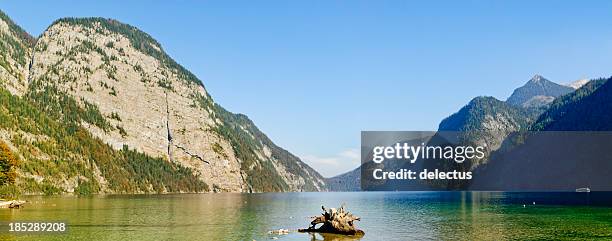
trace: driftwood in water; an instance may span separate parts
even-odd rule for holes
[[[19,208],[23,206],[26,202],[27,201],[18,200],[14,200],[8,201],[0,200],[0,208]]]
[[[356,228],[354,221],[360,221],[360,218],[346,211],[343,204],[339,209],[332,208],[326,209],[322,206],[324,213],[320,216],[313,217],[310,228],[304,229],[299,229],[298,232],[309,232],[330,233],[348,235],[364,235],[363,231]],[[314,227],[318,224],[323,224],[318,228]]]

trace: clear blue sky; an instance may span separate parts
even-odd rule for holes
[[[37,36],[54,20],[61,17],[100,16],[114,18],[138,27],[156,38],[171,56],[199,77],[216,101],[233,112],[245,113],[279,145],[300,156],[327,177],[357,167],[360,130],[435,130],[440,120],[455,112],[475,96],[488,95],[504,99],[516,88],[538,73],[554,81],[562,83],[578,79],[612,75],[612,1],[386,1],[107,1],[101,2],[57,1],[0,1],[0,8],[33,35]]]

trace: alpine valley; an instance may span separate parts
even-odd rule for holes
[[[326,179],[294,155],[273,143],[247,116],[230,112],[215,102],[205,88],[202,81],[167,55],[160,44],[149,35],[134,27],[112,19],[98,18],[65,18],[55,21],[38,37],[32,37],[0,11],[0,194],[21,194],[166,193],[224,192],[360,191],[360,167],[350,172]],[[524,131],[611,131],[610,122],[612,110],[609,79],[580,80],[566,85],[558,84],[536,74],[524,85],[516,89],[506,101],[484,96],[476,97],[455,113],[440,122],[437,130],[466,133],[458,137],[463,141],[488,147],[487,157],[499,149],[514,133]],[[513,179],[506,170],[529,166],[544,173],[552,163],[530,163],[494,161],[485,158],[477,162],[467,161],[460,168],[482,174],[471,183],[438,182],[429,184],[446,189],[469,188],[487,190],[499,180],[520,180],[525,183],[508,183],[510,188],[544,181],[527,176]],[[601,163],[568,163],[557,164],[565,173],[579,165],[593,171],[588,175],[600,175]],[[454,167],[441,162],[432,162],[422,167],[430,169]],[[583,184],[577,178],[575,186]]]
[[[66,18],[55,21],[37,38],[32,37],[0,11],[0,172],[0,183],[4,193],[38,194],[67,193],[85,194],[96,193],[245,192],[325,191],[326,185],[322,176],[298,158],[275,144],[245,115],[232,113],[215,103],[200,80],[166,54],[160,44],[149,35],[129,25],[111,19],[97,18]]]

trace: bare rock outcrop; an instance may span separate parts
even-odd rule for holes
[[[8,18],[4,13],[0,12],[0,39],[2,39],[2,44],[0,44],[0,86],[6,89],[13,94],[20,96],[24,94],[27,88],[27,76],[29,64],[31,56],[31,49],[34,39]]]

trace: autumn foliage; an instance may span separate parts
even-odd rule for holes
[[[5,142],[0,141],[0,185],[14,184],[16,177],[16,169],[18,164],[18,160],[9,148]]]

